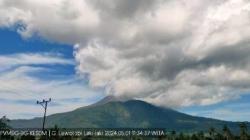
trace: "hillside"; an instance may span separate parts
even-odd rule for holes
[[[191,131],[206,130],[213,126],[213,127],[221,129],[225,123],[234,131],[238,131],[238,123],[200,117],[196,117],[179,112],[171,109],[159,107],[150,104],[142,101],[136,100],[123,101],[109,100],[105,99],[97,103],[89,106],[79,108],[70,112],[63,113],[51,115],[47,117],[46,127],[53,127],[55,124],[62,128],[165,128],[169,130],[186,131]],[[42,123],[42,118],[36,118],[29,120],[12,120],[10,125],[15,128],[40,128]]]

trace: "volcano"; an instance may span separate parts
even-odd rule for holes
[[[168,130],[185,131],[196,131],[207,130],[211,127],[218,129],[222,129],[223,126],[226,125],[233,131],[239,131],[238,126],[239,122],[233,122],[214,119],[201,117],[193,116],[179,112],[175,110],[168,108],[159,107],[143,101],[137,100],[131,100],[123,101],[111,96],[109,96],[96,103],[91,105],[79,108],[69,112],[55,114],[47,116],[46,127],[49,128],[53,127],[56,125],[60,128],[164,128]],[[9,125],[14,128],[40,128],[42,124],[42,118],[36,118],[28,120],[12,120]],[[250,127],[249,123],[246,124]]]

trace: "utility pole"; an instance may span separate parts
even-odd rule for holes
[[[47,107],[48,103],[52,100],[51,99],[50,97],[49,100],[42,99],[44,100],[41,101],[37,101],[37,104],[40,104],[44,109],[44,114],[43,121],[43,125],[42,129],[44,132],[46,118]]]

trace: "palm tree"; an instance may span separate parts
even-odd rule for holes
[[[240,140],[247,140],[248,139],[247,128],[247,127],[246,123],[243,122],[239,124],[240,128]]]
[[[227,125],[224,125],[223,130],[225,139],[228,140],[233,140],[234,138],[232,137],[234,137],[231,132],[229,128],[228,129]]]

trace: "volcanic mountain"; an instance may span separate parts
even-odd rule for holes
[[[211,127],[222,129],[223,126],[226,125],[233,131],[239,131],[238,122],[231,122],[208,118],[200,117],[193,116],[182,113],[169,108],[158,107],[143,101],[137,100],[132,100],[122,101],[115,98],[110,95],[102,100],[92,105],[87,106],[79,108],[69,112],[54,114],[47,117],[46,127],[53,127],[56,125],[60,128],[164,128],[168,130],[185,131],[194,131],[207,130]],[[35,118],[28,120],[12,120],[10,124],[12,128],[40,128],[42,125],[42,118]],[[250,125],[248,122],[247,124],[249,127]]]

